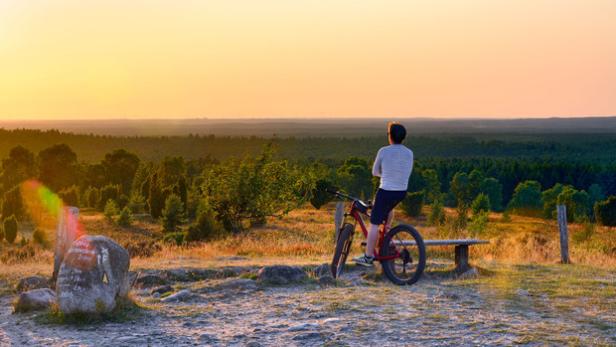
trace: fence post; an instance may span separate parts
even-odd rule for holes
[[[566,264],[570,263],[569,254],[568,241],[567,218],[567,213],[565,205],[557,205],[557,215],[559,230],[560,237],[561,259],[561,263]]]
[[[66,253],[75,239],[77,238],[77,225],[79,214],[79,208],[69,206],[63,208],[58,215],[58,221],[56,237],[56,244],[54,254],[54,267],[52,281],[55,283],[61,264]]]

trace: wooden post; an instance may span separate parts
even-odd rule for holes
[[[560,237],[561,255],[561,261],[564,265],[570,263],[569,254],[568,241],[567,218],[567,213],[565,205],[557,205],[557,214],[559,230]]]
[[[455,256],[456,272],[459,274],[466,272],[470,269],[469,260],[469,249],[468,245],[456,245],[454,250],[455,252]]]
[[[343,221],[344,217],[344,202],[340,201],[336,203],[335,217],[334,215],[334,218],[335,226],[334,243],[336,243],[338,239],[339,233],[342,226]]]
[[[77,225],[79,214],[79,208],[69,206],[63,208],[58,217],[58,222],[56,238],[56,245],[54,255],[54,267],[52,279],[52,282],[55,283],[61,265],[64,257],[73,242],[77,237]]]

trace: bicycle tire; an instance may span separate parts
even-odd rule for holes
[[[417,266],[414,274],[408,279],[402,279],[396,274],[395,265],[395,259],[391,260],[381,261],[383,271],[390,281],[398,285],[411,285],[417,282],[423,273],[426,263],[426,251],[423,239],[418,231],[413,226],[401,224],[393,228],[386,234],[382,244],[380,252],[381,256],[385,256],[389,255],[392,249],[390,245],[392,240],[397,234],[404,233],[410,234],[414,240],[417,248],[418,256]],[[407,265],[404,262],[404,267]]]
[[[354,225],[345,222],[341,228],[339,233],[333,258],[330,268],[333,278],[338,278],[343,272],[346,261],[351,247],[354,234]]]

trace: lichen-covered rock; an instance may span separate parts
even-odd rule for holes
[[[189,299],[192,295],[191,291],[188,289],[183,289],[162,299],[161,301],[166,303],[171,302],[185,301]]]
[[[34,289],[49,288],[50,286],[49,280],[45,277],[41,276],[30,276],[21,279],[18,283],[16,289],[18,293],[20,293]]]
[[[127,251],[111,239],[103,236],[82,236],[73,243],[66,255],[60,268],[56,288],[57,297],[60,311],[66,314],[79,313],[102,313],[112,311],[115,307],[118,299],[126,298],[130,289],[129,272],[130,259]]]
[[[284,285],[304,282],[308,277],[305,271],[299,267],[282,265],[277,265],[273,266],[267,266],[260,269],[257,274],[257,281],[261,283],[269,284],[274,285]]]
[[[39,310],[43,310],[47,309],[56,302],[56,294],[51,289],[47,288],[40,288],[22,292],[19,296],[17,300],[14,305],[15,312],[19,313],[32,311]]]

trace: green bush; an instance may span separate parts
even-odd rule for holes
[[[477,195],[477,196],[473,201],[471,205],[471,209],[474,215],[480,214],[482,212],[488,212],[491,210],[491,206],[490,201],[488,195],[484,194],[485,193],[481,193]]]
[[[117,205],[114,200],[109,199],[105,205],[104,210],[104,215],[109,222],[113,222],[114,216],[118,215],[118,209]]]
[[[165,201],[165,206],[162,212],[162,220],[163,230],[166,232],[176,232],[178,225],[182,223],[183,218],[183,214],[184,208],[181,200],[179,196],[175,194],[171,194]]]
[[[215,217],[215,213],[212,209],[208,202],[204,200],[200,204],[197,214],[197,218],[194,224],[189,227],[186,238],[187,242],[208,240],[215,238],[223,234],[224,230]]]
[[[163,238],[163,241],[167,243],[171,243],[179,246],[184,244],[186,241],[186,233],[184,232],[169,232],[171,233],[166,233]]]
[[[143,213],[145,210],[146,203],[144,197],[140,194],[137,192],[132,194],[127,206],[129,206],[128,207],[132,213]]]
[[[13,215],[17,218],[21,218],[24,213],[24,208],[21,193],[19,186],[15,186],[15,187],[7,191],[3,195],[1,212],[3,219]]]
[[[542,210],[543,206],[541,191],[541,184],[536,181],[529,180],[519,183],[515,188],[513,196],[509,203],[508,208],[517,212],[516,213],[532,215],[536,214]]]
[[[567,220],[573,222],[583,222],[589,220],[590,208],[590,196],[584,191],[579,191],[570,186],[565,186],[562,192],[558,195],[557,202],[559,204],[565,205],[567,209]]]
[[[100,189],[100,198],[99,203],[98,205],[99,209],[104,209],[104,208],[109,200],[113,200],[117,204],[120,194],[120,189],[119,185],[114,185],[110,184]]]
[[[596,203],[594,207],[594,211],[596,219],[600,224],[607,226],[616,226],[616,196],[610,196],[607,200],[601,201]]]
[[[486,230],[489,220],[489,212],[487,211],[482,210],[477,213],[478,214],[473,215],[469,224],[468,227],[469,230],[476,235],[477,234],[481,234]]]
[[[443,204],[440,200],[435,200],[432,204],[430,213],[428,217],[428,224],[431,225],[442,225],[445,221],[445,215],[444,211]]]
[[[412,192],[408,193],[404,200],[400,204],[400,206],[404,212],[406,214],[410,217],[417,217],[421,215],[421,211],[423,206],[424,196],[424,192],[422,191],[420,192]]]
[[[49,244],[46,233],[42,230],[38,228],[33,232],[32,240],[36,243],[42,246],[47,247]]]
[[[5,219],[4,220],[3,224],[4,236],[7,241],[7,242],[12,243],[14,242],[17,236],[18,227],[17,220],[14,215],[11,215],[11,216]]]
[[[117,224],[120,226],[125,227],[130,227],[132,223],[133,219],[132,213],[129,207],[124,207],[121,211],[117,220]]]

